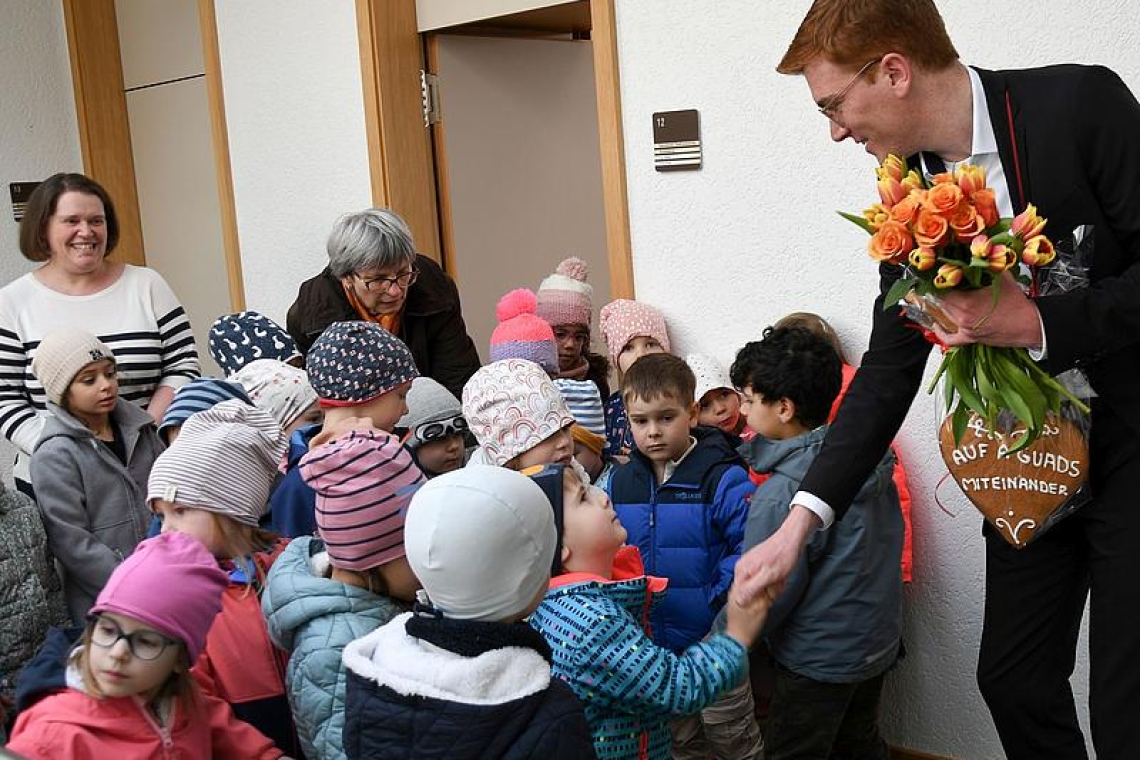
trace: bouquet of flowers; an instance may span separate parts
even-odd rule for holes
[[[867,249],[873,260],[904,266],[903,275],[886,294],[884,308],[891,308],[904,299],[949,334],[959,329],[939,307],[939,295],[954,289],[991,289],[996,309],[1003,275],[1008,269],[1023,286],[1031,281],[1020,272],[1019,261],[1031,269],[1049,264],[1056,255],[1052,242],[1042,233],[1046,223],[1031,204],[1015,218],[1000,218],[993,190],[987,187],[983,168],[965,164],[952,173],[937,174],[929,187],[920,173],[892,154],[876,169],[880,201],[859,215],[840,212],[842,216],[866,230],[871,236]],[[1087,413],[1089,408],[1030,358],[1026,349],[972,344],[944,349],[943,361],[928,391],[932,392],[939,379],[945,379],[945,402],[952,415],[954,442],[960,441],[974,412],[984,421],[988,431],[996,433],[999,422],[1008,421],[1010,413],[1026,430],[1007,451],[1012,454],[1032,444],[1045,429],[1047,413],[1058,414],[1065,399]]]

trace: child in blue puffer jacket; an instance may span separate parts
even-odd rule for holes
[[[412,603],[419,584],[409,568],[403,545],[404,516],[413,491],[425,480],[409,453],[394,436],[378,430],[356,430],[306,455],[300,463],[300,474],[316,493],[316,520],[320,539],[300,536],[292,541],[271,569],[261,603],[272,641],[291,654],[286,672],[288,695],[302,748],[307,760],[344,760],[343,739],[346,676],[341,657],[345,645],[390,621]]]

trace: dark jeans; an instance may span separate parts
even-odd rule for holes
[[[1140,569],[1140,501],[1136,487],[1140,464],[1140,437],[1117,418],[1102,414],[1094,405],[1089,476],[1094,500],[1024,549],[1014,550],[986,526],[986,605],[977,679],[1009,760],[1084,760],[1087,756],[1069,680],[1074,668],[1080,624],[1087,597],[1090,603],[1089,653],[1091,730],[1098,760],[1133,759],[1140,750]]]
[[[889,757],[888,748],[879,732],[878,714],[884,674],[863,682],[840,684],[820,682],[795,674],[777,664],[774,691],[765,736],[765,760],[827,760],[834,753],[853,760],[885,760]]]

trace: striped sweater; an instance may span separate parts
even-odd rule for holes
[[[200,374],[198,357],[191,326],[181,305],[163,278],[152,269],[127,265],[116,283],[95,294],[80,296],[63,295],[42,285],[31,272],[0,289],[0,433],[19,448],[25,461],[41,434],[46,414],[46,397],[42,386],[31,373],[31,361],[43,336],[58,326],[77,326],[93,333],[111,348],[116,357],[121,398],[145,406],[158,385],[179,387]],[[26,465],[17,467],[16,475],[27,481]]]
[[[643,575],[636,547],[624,547],[615,560],[613,581],[583,573],[571,573],[553,578],[549,591],[529,622],[543,634],[554,653],[553,674],[568,684],[582,702],[592,732],[598,760],[665,760],[671,756],[670,717],[700,712],[743,678],[747,652],[743,646],[724,634],[715,634],[677,655],[653,643],[643,628],[651,606],[661,597],[666,581]]]

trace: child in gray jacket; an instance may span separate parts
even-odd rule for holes
[[[64,591],[72,622],[80,626],[112,571],[146,535],[151,516],[145,500],[147,480],[153,463],[163,448],[150,415],[138,406],[119,398],[115,358],[110,349],[93,335],[74,328],[60,328],[48,334],[41,343],[32,362],[32,371],[45,389],[50,414],[31,461],[32,481],[51,551],[61,565]]]
[[[888,758],[888,749],[880,734],[877,717],[884,676],[899,657],[901,634],[901,554],[904,530],[897,492],[892,480],[894,457],[889,452],[857,495],[843,520],[813,534],[771,610],[762,632],[776,665],[775,686],[765,735],[767,760],[838,755],[862,758]],[[743,391],[743,410],[756,437],[740,449],[754,471],[768,476],[753,495],[744,537],[745,550],[769,538],[783,523],[802,479],[823,444],[828,413],[841,387],[841,361],[828,341],[803,328],[768,328],[760,342],[749,343],[738,353],[731,370],[731,382]]]

